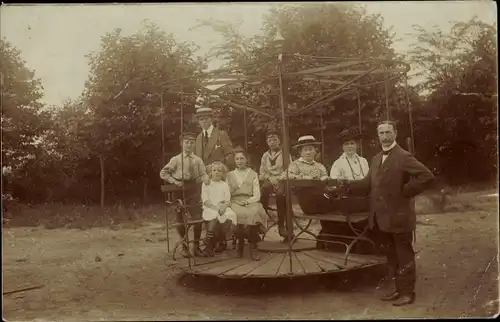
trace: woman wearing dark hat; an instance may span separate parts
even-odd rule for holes
[[[362,133],[356,128],[343,130],[338,136],[342,143],[343,154],[335,161],[331,168],[330,175],[331,179],[344,180],[352,180],[350,181],[360,180],[367,176],[369,170],[368,161],[357,154],[357,141],[363,137]],[[354,235],[347,223],[334,222],[328,221],[320,221],[321,227],[321,231],[319,232],[318,239],[330,241],[340,241],[350,243],[349,239],[331,236],[334,235],[343,235],[354,236]],[[353,200],[352,196],[348,202],[349,204],[348,208],[357,213],[367,211],[369,211],[369,199],[363,198]],[[352,250],[353,253],[371,251],[371,247],[363,241],[358,241]],[[318,248],[328,247],[327,248],[342,250],[338,243],[330,243],[318,242]],[[361,230],[366,226],[368,219],[353,223],[354,228]]]
[[[362,139],[362,134],[356,129],[348,129],[343,131],[339,135],[339,139],[342,140],[342,145],[343,153],[333,164],[330,172],[330,176],[332,179],[347,180],[362,180],[368,173],[369,168],[367,160],[357,154],[357,144],[356,140]]]

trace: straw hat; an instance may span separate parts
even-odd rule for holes
[[[201,107],[196,110],[195,115],[196,117],[207,116],[212,116],[214,115],[213,110],[209,107]]]
[[[293,146],[294,149],[296,149],[303,146],[312,145],[321,145],[321,142],[316,140],[314,136],[310,135],[300,136],[299,138],[296,145]]]

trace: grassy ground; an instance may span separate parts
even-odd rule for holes
[[[415,248],[417,252],[417,302],[410,306],[397,309],[376,299],[381,290],[375,289],[381,278],[380,271],[365,271],[356,273],[274,283],[233,282],[229,284],[206,280],[183,278],[166,252],[167,232],[164,226],[163,206],[124,209],[112,208],[102,211],[92,207],[46,205],[31,207],[22,206],[3,229],[3,264],[4,292],[40,284],[43,288],[4,296],[3,314],[6,320],[30,320],[35,319],[71,321],[96,320],[261,319],[358,319],[403,318],[478,317],[492,316],[498,312],[498,190],[487,191],[450,194],[445,213],[433,214],[434,202],[427,196],[420,197],[415,204],[419,213]],[[177,239],[176,233],[170,229],[168,236],[171,244]]]
[[[15,204],[9,206],[9,210],[4,216],[4,227],[37,227],[42,226],[47,229],[63,228],[84,230],[94,227],[108,227],[112,229],[127,228],[139,228],[144,222],[165,223],[165,208],[163,204],[129,207],[113,206],[102,209],[98,206],[74,205],[55,204],[47,203],[48,204],[33,205]],[[472,187],[465,187],[449,191],[444,195],[438,192],[429,193],[417,197],[415,205],[417,214],[425,214],[482,210],[487,206],[487,201],[476,197],[488,192],[494,193],[493,189],[477,191]],[[172,213],[167,216],[172,219]]]

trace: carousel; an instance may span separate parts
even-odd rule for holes
[[[202,219],[196,220],[191,217],[189,208],[201,206],[187,204],[183,192],[185,188],[167,184],[161,186],[165,196],[165,224],[167,232],[167,249],[179,268],[188,274],[240,279],[263,278],[291,278],[301,276],[331,274],[386,264],[386,258],[381,254],[377,236],[368,229],[369,197],[348,197],[340,193],[335,195],[335,210],[328,213],[317,214],[302,207],[306,190],[319,189],[337,185],[337,180],[298,180],[288,179],[284,181],[286,204],[286,226],[288,235],[283,240],[276,235],[276,208],[266,208],[269,219],[257,248],[261,259],[257,261],[245,256],[241,257],[231,249],[211,257],[198,257],[191,254],[186,259],[178,255],[180,247],[192,248],[193,242],[189,233],[195,225],[204,224]],[[191,77],[164,84],[163,91],[159,94],[164,114],[164,95],[177,95],[179,99],[181,124],[185,117],[186,103],[189,96],[207,95],[229,108],[243,111],[243,120],[245,136],[245,149],[248,141],[247,118],[252,115],[281,123],[283,156],[290,155],[291,146],[289,132],[290,120],[315,110],[320,110],[321,155],[324,156],[324,128],[323,111],[340,98],[350,98],[355,102],[361,131],[362,102],[360,93],[373,86],[384,86],[386,114],[390,116],[388,85],[391,81],[402,81],[407,87],[407,74],[410,68],[406,62],[377,58],[322,57],[296,54],[280,53],[283,40],[278,31],[276,61],[270,60],[266,68],[274,71],[261,77],[263,66],[245,66],[241,68],[223,68],[197,76],[197,83]],[[256,91],[263,86],[272,89],[279,100],[279,108],[261,108],[250,105],[247,96],[242,102],[222,89],[249,88]],[[301,107],[287,102],[294,84],[304,83],[315,92],[320,92],[321,96]],[[185,236],[174,245],[170,245],[169,229],[178,225],[184,226]],[[182,214],[182,222],[170,223],[168,218],[174,211]],[[165,157],[165,142],[164,115],[162,115],[162,153]],[[413,152],[413,131],[410,127],[410,135],[407,139],[408,149]],[[411,108],[406,91],[406,106],[411,127]],[[319,232],[314,227],[314,222],[321,222],[323,229]],[[288,158],[283,158],[285,170],[289,164]],[[193,87],[197,90],[189,92],[184,89]],[[216,89],[209,89],[215,85],[220,86]],[[180,132],[184,132],[183,124]]]

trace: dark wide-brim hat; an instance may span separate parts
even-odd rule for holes
[[[196,110],[195,115],[196,117],[207,116],[213,116],[214,114],[212,108],[208,107],[201,107]]]
[[[179,136],[180,141],[181,140],[196,140],[196,136],[197,137],[195,133],[191,132],[185,132],[183,133]]]
[[[296,145],[295,145],[291,148],[295,149],[299,148],[299,147],[311,145],[313,146],[317,145],[321,145],[321,142],[316,140],[314,136],[310,135],[300,136],[299,138]]]
[[[268,130],[267,128],[266,134],[266,138],[271,137],[269,136],[277,135],[275,136],[281,137],[281,133],[278,129],[274,128],[269,128]]]
[[[338,135],[338,139],[342,141],[343,142],[345,142],[353,140],[355,141],[363,138],[364,136],[362,132],[359,129],[355,128],[352,128],[344,130]]]

